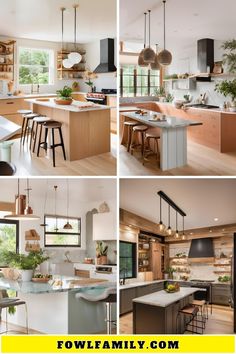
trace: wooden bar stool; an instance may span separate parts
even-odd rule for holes
[[[156,160],[159,161],[159,146],[158,142],[161,136],[155,133],[151,133],[151,132],[145,134],[144,145],[143,162],[143,166],[145,162],[145,161],[149,155],[154,154],[152,153],[156,154]],[[154,143],[154,147],[156,151],[153,152],[150,147],[150,142],[153,141]],[[148,146],[148,149],[146,149],[146,146]]]
[[[125,134],[125,129],[127,128],[128,137],[127,144],[127,152],[129,152],[130,151],[131,141],[132,130],[134,126],[139,125],[139,123],[132,121],[126,121],[124,122],[123,131],[123,137]]]
[[[42,130],[42,125],[46,122],[52,119],[48,118],[50,117],[42,116],[43,115],[36,117],[33,119],[32,126],[31,130],[32,130],[30,142],[30,150],[33,142],[33,150],[31,151],[35,152],[36,141],[38,136],[38,128],[40,124]],[[35,126],[36,123],[36,130],[34,130]]]
[[[137,126],[133,126],[131,134],[131,143],[130,150],[131,148],[131,153],[133,156],[133,151],[139,146],[141,145],[141,152],[143,157],[144,150],[144,146],[145,134],[148,129],[148,127],[144,125],[135,125]],[[137,134],[137,138],[139,134],[141,139],[141,144],[134,144],[135,138],[136,137],[135,135]]]
[[[17,113],[21,115],[22,115],[22,119],[23,119],[22,123],[21,136],[20,142],[22,142],[23,134],[25,128],[24,125],[25,124],[24,115],[31,114],[32,112],[32,110],[18,110]]]
[[[65,161],[66,159],[66,157],[64,144],[61,127],[62,125],[62,123],[56,121],[50,120],[41,125],[41,127],[39,137],[38,148],[37,152],[37,156],[39,156],[40,148],[42,148],[46,150],[47,151],[48,146],[47,139],[48,135],[48,131],[51,130],[52,141],[52,145],[51,143],[50,147],[52,149],[53,157],[53,165],[55,168],[55,148],[59,146],[63,147],[62,148],[64,159]],[[60,143],[55,144],[55,129],[58,129],[59,134],[60,138]],[[44,140],[41,140],[42,136],[42,125],[45,129],[45,135]]]
[[[203,324],[205,330],[205,326],[207,319],[208,321],[208,309],[207,302],[204,300],[195,300],[195,299],[191,301],[190,304],[199,308],[200,316],[201,316],[201,320]]]
[[[30,123],[34,118],[39,116],[38,114],[32,113],[28,113],[30,114],[23,115],[22,132],[23,144],[24,146],[26,136],[27,134],[27,140],[28,142],[28,137],[27,132],[29,132],[31,130],[30,125]]]
[[[179,310],[176,319],[176,330],[178,333],[179,322],[180,316],[183,315],[184,317],[185,324],[184,325],[184,332],[186,331],[192,333],[199,334],[203,334],[204,328],[202,321],[199,321],[197,316],[199,311],[199,307],[191,304],[188,304]],[[198,328],[202,329],[201,330],[201,333],[198,332]],[[191,329],[189,329],[189,326],[191,326]],[[198,324],[200,323],[201,325],[199,326]]]

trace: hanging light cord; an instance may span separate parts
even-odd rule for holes
[[[44,214],[46,210],[47,197],[48,191],[48,181],[47,179],[46,188],[46,189],[44,201]]]
[[[67,222],[69,223],[69,219],[68,218],[69,218],[68,214],[69,210],[69,183],[67,178]]]
[[[178,214],[176,210],[176,231],[178,231]]]
[[[63,50],[64,36],[64,14],[65,8],[63,7],[61,8],[62,16],[62,37],[61,46]]]
[[[183,217],[183,235],[185,231],[184,219],[184,215]]]
[[[170,206],[168,203],[168,225],[169,223],[168,227],[170,228]]]
[[[160,196],[160,221],[162,221],[162,200]]]
[[[149,49],[151,46],[151,10],[148,10],[149,14]]]
[[[164,51],[166,48],[166,0],[163,0],[164,8]]]
[[[144,50],[146,47],[146,39],[147,35],[146,32],[147,22],[147,18],[146,20],[147,13],[146,12],[144,13],[145,17],[145,21],[144,36]]]
[[[77,5],[74,6],[75,16],[74,31],[75,31],[74,38],[74,46],[76,50],[77,35]]]

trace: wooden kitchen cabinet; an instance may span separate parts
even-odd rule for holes
[[[228,284],[213,284],[212,287],[212,303],[215,304],[229,306],[229,301],[231,296],[230,285]]]
[[[151,252],[150,263],[151,267],[150,267],[153,273],[153,280],[163,279],[162,272],[162,246],[161,244],[156,242],[152,242],[151,245]]]
[[[107,96],[107,105],[111,107],[111,132],[115,134],[117,134],[117,97],[113,96]]]
[[[124,289],[120,290],[120,315],[130,312],[133,310],[133,304],[132,300],[137,297],[136,294],[136,289],[135,287],[133,288]]]

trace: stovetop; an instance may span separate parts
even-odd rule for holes
[[[196,279],[191,279],[190,282],[199,283],[204,283],[202,284],[207,283],[213,283],[216,281],[212,280],[208,280]]]

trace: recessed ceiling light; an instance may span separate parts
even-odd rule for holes
[[[222,229],[222,232],[226,231],[224,230],[226,229]]]
[[[212,230],[210,228],[209,233],[212,233]]]
[[[190,232],[190,235],[193,235],[193,232]]]
[[[218,221],[219,220],[217,216],[216,218],[215,216],[214,221]]]

